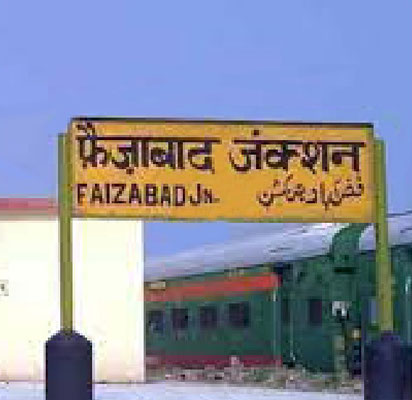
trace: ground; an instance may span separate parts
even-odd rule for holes
[[[250,387],[231,386],[223,384],[204,384],[199,383],[166,381],[168,382],[163,382],[129,385],[96,385],[94,400],[101,400],[219,400],[328,400],[360,400],[364,398],[360,395],[334,394],[290,391]],[[37,383],[0,383],[0,400],[44,400],[44,385]]]

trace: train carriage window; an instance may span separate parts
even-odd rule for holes
[[[314,326],[321,325],[322,323],[322,300],[318,298],[311,298],[308,300],[309,306],[309,324]]]
[[[164,329],[164,316],[163,311],[159,310],[152,310],[148,312],[147,317],[147,325],[150,332],[152,332],[163,333]]]
[[[378,321],[378,315],[377,302],[376,298],[371,298],[370,297],[368,306],[369,310],[368,309],[369,323],[371,324],[376,324]]]
[[[229,303],[229,322],[230,326],[238,328],[244,327],[248,327],[250,324],[250,307],[248,302],[241,302],[237,303]]]
[[[184,330],[188,329],[189,316],[188,315],[188,309],[186,308],[173,308],[172,311],[172,328],[175,330]]]
[[[217,310],[216,306],[201,306],[199,310],[199,314],[200,326],[201,329],[212,329],[217,327],[217,323],[218,317]]]

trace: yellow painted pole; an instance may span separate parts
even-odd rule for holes
[[[71,170],[71,152],[67,134],[60,134],[58,145],[58,167],[59,191],[58,195],[59,207],[59,233],[60,255],[60,320],[61,330],[68,332],[73,332],[73,277],[72,254],[72,215]]]
[[[381,332],[388,331],[393,331],[393,312],[392,277],[390,251],[388,237],[387,205],[386,192],[385,146],[383,140],[375,139],[375,167],[376,213],[375,227],[376,243],[376,278],[379,328]]]

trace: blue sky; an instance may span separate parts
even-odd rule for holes
[[[77,115],[137,116],[326,121],[366,121],[375,123],[376,134],[387,142],[389,211],[400,212],[412,208],[412,187],[410,183],[412,143],[412,2],[408,0],[377,1],[287,0],[244,1],[240,0],[178,1],[83,1],[57,2],[49,0],[34,2],[2,1],[0,6],[0,197],[32,197],[57,196],[56,162],[57,133],[63,131],[71,117]],[[146,248],[148,256],[167,254],[202,243],[219,241],[267,228],[222,223],[146,223]]]

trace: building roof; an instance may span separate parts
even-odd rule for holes
[[[54,199],[50,198],[0,198],[0,217],[15,216],[33,216],[42,215],[57,216],[58,212],[58,207],[57,203]]]

